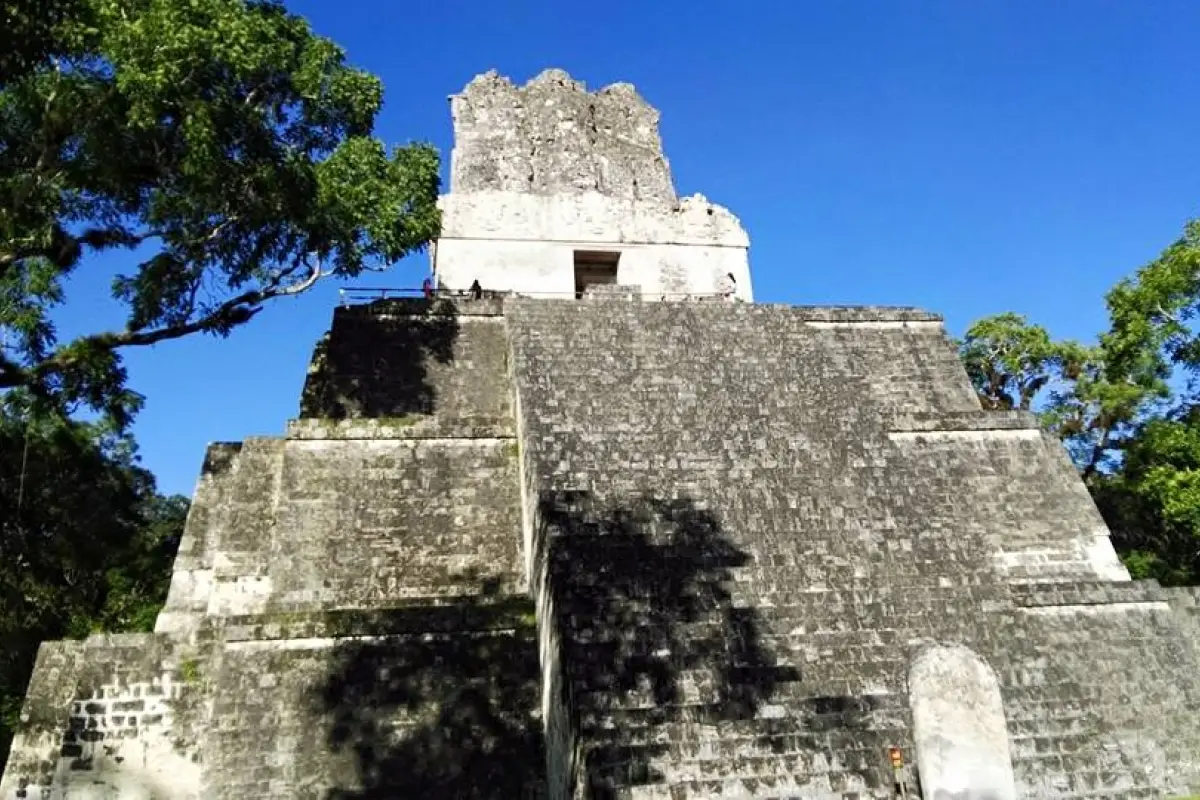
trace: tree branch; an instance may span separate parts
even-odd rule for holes
[[[1090,456],[1088,462],[1082,471],[1081,476],[1085,482],[1091,480],[1097,473],[1105,451],[1108,447],[1112,431],[1111,427],[1105,427],[1102,431],[1100,437],[1093,445],[1090,451]]]
[[[132,233],[119,227],[90,228],[77,236],[66,236],[64,241],[47,246],[43,245],[33,246],[16,244],[10,241],[0,247],[0,279],[14,265],[27,259],[42,258],[60,265],[68,248],[72,246],[79,248],[86,246],[96,250],[114,246],[135,247],[150,239],[162,237],[167,233],[161,230],[153,229],[140,233]]]
[[[131,346],[143,346],[200,332],[212,331],[228,325],[236,325],[247,321],[260,310],[261,303],[278,293],[269,293],[259,290],[252,290],[230,299],[197,320],[168,326],[149,331],[130,331],[114,332],[83,337],[83,340],[109,350]],[[41,364],[54,364],[57,357],[52,357]],[[60,367],[71,362],[69,358],[64,362],[59,362]]]
[[[247,322],[263,309],[261,305],[272,298],[299,294],[310,288],[325,274],[318,261],[311,265],[309,274],[298,283],[287,285],[281,283],[285,275],[275,276],[272,282],[262,288],[248,291],[229,299],[194,321],[169,325],[152,330],[110,332],[82,337],[76,341],[107,351],[128,347],[146,346],[202,332],[224,331]],[[28,368],[23,368],[0,354],[0,388],[27,387],[46,397],[44,382],[52,374],[70,369],[78,361],[78,356],[72,352],[60,349],[58,353]]]
[[[14,388],[25,384],[25,371],[19,365],[7,358],[2,351],[0,353],[0,388]]]
[[[1161,302],[1156,304],[1156,310],[1163,319],[1177,326],[1183,327],[1183,323],[1174,315],[1166,310]]]

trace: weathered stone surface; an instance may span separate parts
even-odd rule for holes
[[[464,301],[386,300],[366,305],[337,308],[330,333],[317,346],[302,394],[300,417],[329,421],[356,419],[384,420],[395,429],[434,424],[442,435],[453,435],[452,426],[496,426],[511,419],[510,396],[506,381],[505,355],[507,348],[503,324],[496,301]]]
[[[592,93],[562,70],[548,69],[520,88],[493,71],[477,77],[451,100],[455,142],[451,168],[451,192],[496,190],[555,196],[592,191],[615,197],[673,202],[675,195],[658,132],[658,113],[628,84],[616,84]]]
[[[911,797],[1171,797],[1200,791],[1200,592],[1132,581],[1115,557],[1102,521],[1060,446],[1024,414],[983,414],[938,316],[910,308],[791,308],[728,302],[662,302],[668,286],[693,292],[731,271],[749,299],[744,233],[728,213],[697,200],[675,204],[651,109],[624,86],[592,95],[553,72],[520,89],[487,75],[455,101],[459,139],[448,231],[438,249],[467,284],[477,268],[503,266],[512,291],[570,278],[573,248],[602,242],[622,250],[618,288],[587,293],[584,300],[385,301],[340,309],[313,359],[298,418],[284,436],[209,447],[157,633],[43,645],[0,793],[9,798],[529,798],[893,797],[888,748],[903,748]],[[978,731],[955,699],[989,708]],[[947,761],[929,748],[945,732],[955,748]]]
[[[199,798],[206,684],[199,678],[199,666],[208,660],[202,649],[176,643],[160,635],[94,636],[83,642],[55,642],[42,645],[23,711],[21,723],[0,788],[0,797],[48,800],[79,797],[164,798]]]
[[[1016,791],[1009,749],[1009,739],[999,684],[992,670],[968,648],[935,646],[918,654],[909,671],[909,690],[912,706],[916,762],[919,766],[921,787],[925,795],[936,800],[1016,800]]]
[[[576,251],[601,252],[616,260],[617,282],[641,287],[645,295],[715,295],[728,274],[735,276],[737,297],[749,301],[753,296],[748,261],[749,238],[735,214],[699,195],[677,199],[658,131],[658,114],[629,84],[617,84],[592,93],[561,70],[548,70],[521,88],[494,73],[479,76],[451,100],[455,134],[449,193],[440,198],[442,229],[432,262],[438,283],[452,290],[465,290],[477,279],[488,290],[566,297],[574,296]]]
[[[1154,585],[1132,584],[1113,558],[1102,523],[1060,449],[1020,415],[983,416],[939,322],[909,311],[808,309],[717,304],[512,302],[508,307],[527,491],[540,501],[533,510],[534,583],[543,615],[560,621],[547,664],[569,700],[546,716],[560,759],[557,780],[632,797],[890,796],[889,745],[916,755],[907,679],[912,660],[932,644],[970,647],[996,673],[1008,725],[1016,797],[1182,794],[1200,778],[1196,749],[1197,656],[1183,615],[1159,599]]]
[[[522,628],[482,633],[463,628],[444,634],[393,635],[364,638],[291,638],[232,642],[227,646],[214,692],[213,725],[206,743],[205,788],[209,797],[448,797],[518,798],[537,795],[543,761],[540,725],[530,711],[536,707],[539,692],[536,648],[528,621]]]
[[[1102,524],[1060,450],[1023,415],[983,415],[937,318],[909,309],[830,309],[630,301],[620,293],[583,302],[396,303],[342,310],[309,383],[339,418],[294,421],[287,437],[211,447],[157,635],[46,645],[26,706],[27,720],[4,780],[5,796],[61,797],[84,779],[126,796],[217,797],[541,796],[644,797],[887,797],[892,790],[887,748],[897,745],[930,783],[928,796],[954,790],[923,743],[921,654],[970,649],[995,679],[1011,765],[1011,797],[1155,797],[1184,793],[1200,783],[1198,593],[1130,581],[1113,561]],[[140,712],[139,727],[82,756],[71,725],[104,730]],[[371,350],[419,362],[402,376],[357,357]],[[184,700],[167,711],[133,707],[153,685]]]
[[[339,309],[327,347],[318,348],[305,397],[316,417],[294,421],[288,437],[210,446],[156,635],[46,644],[28,696],[25,722],[5,774],[2,797],[266,798],[469,797],[541,797],[545,762],[538,710],[541,687],[534,608],[523,592],[518,461],[507,374],[507,339],[496,303],[429,306],[419,302]]]

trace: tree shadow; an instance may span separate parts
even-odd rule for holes
[[[355,775],[343,775],[342,786],[326,792],[328,800],[378,800],[401,797],[492,798],[541,798],[545,761],[540,718],[540,675],[533,607],[528,598],[497,595],[494,590],[478,598],[387,612],[390,630],[407,630],[404,634],[371,639],[348,640],[334,649],[334,664],[314,699],[321,716],[329,722],[328,745],[334,754],[351,754]]]
[[[621,506],[602,507],[587,492],[567,491],[542,495],[538,508],[540,535],[535,571],[553,597],[553,622],[561,633],[558,661],[564,673],[562,707],[576,736],[571,780],[593,797],[610,797],[623,786],[661,782],[666,778],[653,764],[671,748],[649,728],[680,723],[752,720],[783,683],[801,680],[798,669],[780,665],[764,643],[757,610],[734,605],[731,585],[737,568],[748,566],[753,558],[726,538],[716,515],[690,500],[643,497]]]
[[[336,308],[331,330],[317,343],[301,396],[300,417],[329,419],[402,417],[410,415],[433,415],[439,400],[432,373],[438,365],[447,365],[454,360],[454,346],[459,334],[458,307],[452,299],[401,298]]]

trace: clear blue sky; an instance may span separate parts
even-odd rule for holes
[[[357,0],[294,0],[288,5],[346,48],[351,61],[383,77],[387,101],[376,132],[388,141],[431,140],[448,159],[451,129],[447,96],[490,67],[523,82],[547,66],[559,66],[594,88],[616,81],[632,81],[662,113],[662,135],[680,193],[701,192],[740,216],[751,235],[751,262],[757,300],[786,303],[915,305],[943,313],[956,336],[976,317],[1007,310],[1022,312],[1064,337],[1090,338],[1104,326],[1103,294],[1115,281],[1155,256],[1196,212],[1200,197],[1200,112],[1194,68],[1200,5],[1193,0],[1138,2],[1107,0],[898,0],[894,2],[791,0],[737,4],[707,0],[614,0],[598,4],[465,0],[418,3]],[[166,491],[191,494],[207,442],[281,433],[294,414],[312,345],[328,325],[337,290],[330,286],[301,299],[280,302],[226,342],[200,338],[129,353],[131,384],[148,398],[136,428],[144,459]],[[99,266],[75,280],[63,333],[118,321],[104,296],[109,274]],[[424,256],[373,280],[379,285],[416,285],[428,269]]]

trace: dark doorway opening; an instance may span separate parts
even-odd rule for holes
[[[598,285],[617,285],[617,275],[620,253],[616,252],[590,251],[575,251],[574,258],[575,299],[581,299],[589,286]]]

